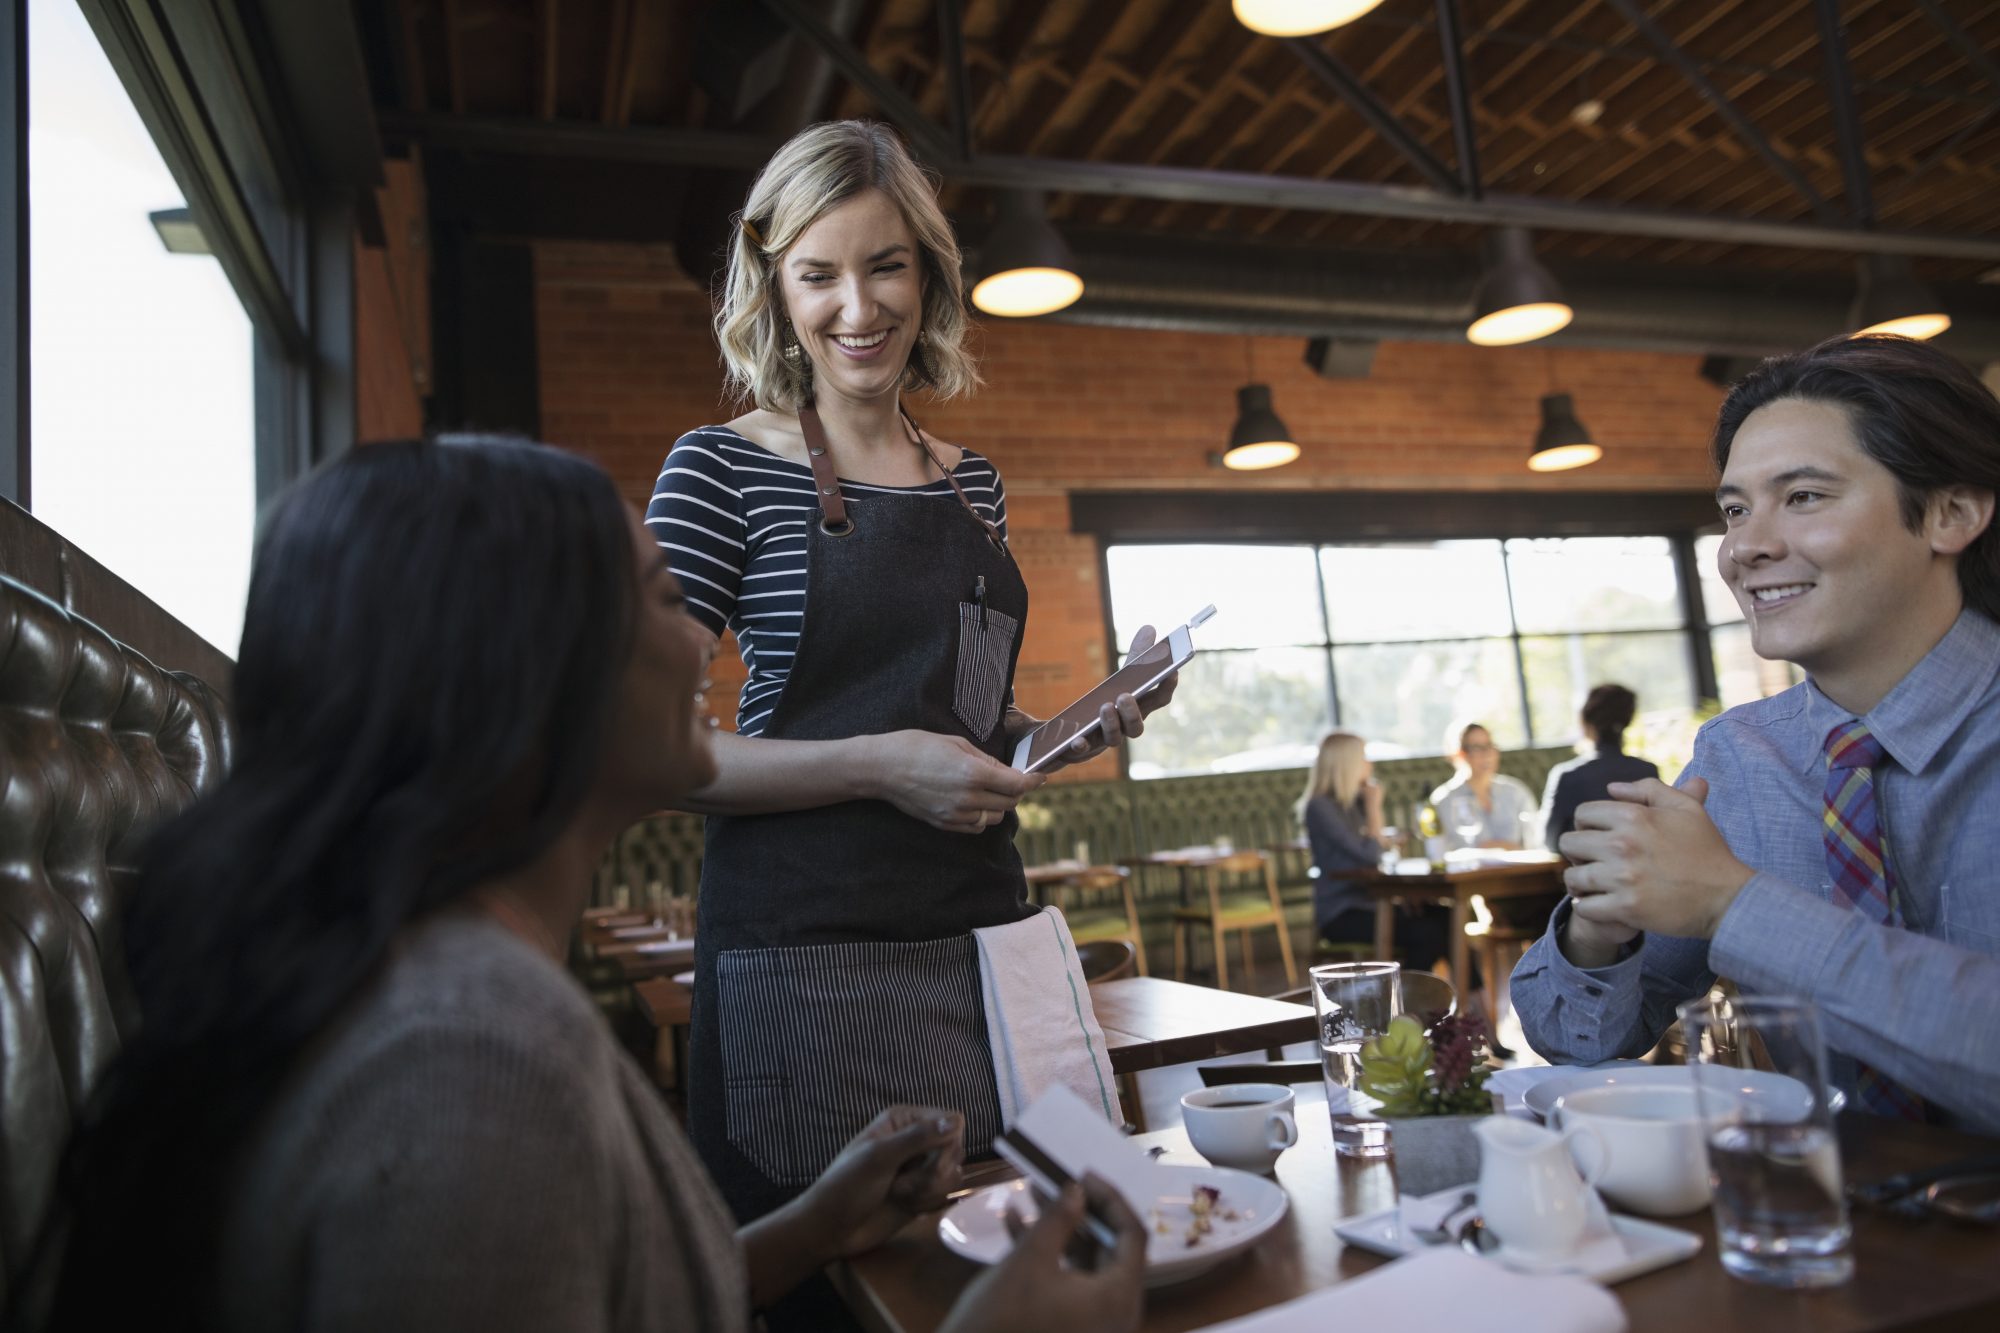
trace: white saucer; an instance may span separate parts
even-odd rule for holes
[[[1608,1215],[1617,1245],[1592,1243],[1573,1262],[1510,1254],[1505,1247],[1483,1257],[1520,1271],[1538,1273],[1572,1273],[1607,1286],[1689,1258],[1699,1252],[1703,1244],[1700,1235],[1622,1214]],[[1404,1232],[1399,1206],[1337,1222],[1333,1230],[1345,1242],[1390,1259],[1436,1247]],[[1426,1197],[1429,1201],[1449,1200],[1465,1193],[1461,1185]]]
[[[1139,1213],[1149,1229],[1145,1286],[1157,1287],[1196,1276],[1255,1243],[1280,1222],[1289,1207],[1285,1191],[1272,1180],[1230,1168],[1158,1165],[1162,1191],[1155,1202]],[[948,1249],[977,1263],[990,1264],[1002,1259],[1013,1247],[1004,1217],[1010,1205],[1030,1222],[1039,1213],[1035,1197],[1024,1180],[1015,1180],[986,1187],[959,1200],[938,1222],[939,1236]],[[1190,1248],[1186,1240],[1193,1189],[1204,1184],[1221,1191],[1217,1208],[1235,1216],[1214,1216],[1212,1230]]]
[[[1557,1100],[1568,1094],[1588,1088],[1616,1086],[1694,1088],[1693,1074],[1690,1066],[1656,1066],[1640,1064],[1627,1067],[1579,1069],[1571,1073],[1545,1077],[1521,1093],[1522,1104],[1546,1121]],[[1710,1065],[1708,1077],[1726,1072],[1733,1091],[1747,1101],[1767,1103],[1785,1110],[1774,1113],[1774,1118],[1787,1120],[1799,1117],[1810,1104],[1810,1095],[1804,1085],[1786,1075],[1756,1070],[1723,1070]],[[1720,1081],[1709,1081],[1702,1086],[1714,1089]]]

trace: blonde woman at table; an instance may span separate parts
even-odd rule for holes
[[[1439,814],[1448,849],[1475,848],[1518,850],[1524,845],[1523,817],[1538,811],[1538,801],[1529,786],[1499,772],[1502,753],[1483,724],[1473,722],[1453,725],[1445,742],[1458,771],[1454,779],[1435,790],[1429,799]]]
[[[1376,781],[1362,736],[1334,731],[1322,739],[1297,813],[1309,841],[1313,863],[1314,924],[1317,937],[1331,944],[1372,944],[1375,938],[1375,902],[1361,882],[1375,873],[1383,850],[1382,788]],[[1394,927],[1395,953],[1406,968],[1427,971],[1449,956],[1450,908],[1433,903],[1397,909]],[[1476,961],[1472,966],[1471,1000],[1483,1000]]]
[[[217,791],[155,837],[129,903],[130,972],[142,1022],[83,1114],[33,1272],[15,1289],[8,1327],[261,1330],[748,1331],[753,1313],[827,1262],[868,1248],[942,1201],[961,1181],[961,1118],[917,1105],[882,1108],[797,1200],[739,1231],[659,1097],[563,962],[605,848],[629,823],[714,777],[697,689],[713,649],[668,565],[606,475],[574,455],[522,442],[381,443],[347,453],[280,500],[260,536],[235,680],[236,766]],[[1097,1267],[1067,1268],[1059,1257],[1084,1208],[1074,1190],[962,1296],[946,1326],[955,1333],[1133,1328],[1139,1315],[1144,1228],[1107,1188],[1092,1187],[1120,1225],[1118,1248]]]
[[[749,669],[733,731],[716,736],[718,775],[681,804],[706,816],[690,1061],[690,1134],[739,1218],[753,1219],[797,1194],[883,1101],[916,1100],[965,1112],[967,1155],[983,1155],[1002,1124],[973,929],[1012,925],[1033,915],[1014,842],[1016,801],[1042,781],[1009,767],[1014,743],[1038,722],[1012,705],[1012,682],[1028,612],[1026,581],[1008,545],[1004,489],[991,461],[921,431],[902,401],[907,390],[947,399],[975,388],[958,246],[930,183],[886,126],[850,120],[809,127],[779,150],[753,184],[732,243],[716,328],[730,385],[756,405],[726,425],[700,427],[677,441],[664,466],[646,522],[689,581],[691,611],[714,637],[733,630]],[[1122,743],[1172,691],[1104,706],[1105,743]]]

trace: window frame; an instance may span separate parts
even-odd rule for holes
[[[1234,525],[1222,531],[1189,531],[1179,535],[1159,530],[1129,535],[1095,531],[1105,642],[1112,644],[1111,663],[1122,660],[1124,647],[1117,642],[1109,557],[1111,546],[1215,545],[1305,547],[1312,550],[1322,638],[1319,643],[1284,645],[1318,652],[1322,656],[1333,726],[1345,725],[1336,650],[1411,643],[1485,643],[1505,640],[1514,660],[1514,682],[1526,746],[1559,743],[1562,738],[1536,736],[1524,639],[1559,639],[1575,634],[1611,637],[1678,633],[1688,653],[1692,688],[1689,706],[1698,709],[1718,697],[1717,673],[1708,614],[1702,598],[1695,547],[1696,538],[1713,529],[1713,498],[1702,494],[1697,512],[1683,498],[1674,510],[1655,503],[1636,506],[1648,515],[1700,513],[1707,522],[1661,531],[1636,530],[1630,522],[1611,521],[1597,531],[1520,532],[1518,504],[1512,507],[1513,519],[1494,525],[1505,530],[1472,531],[1462,522],[1452,523],[1453,531],[1417,536],[1374,533],[1338,541],[1296,536],[1249,533]],[[1441,635],[1415,640],[1344,640],[1333,637],[1322,553],[1326,548],[1431,542],[1448,540],[1496,541],[1508,592],[1508,634]],[[1507,540],[1538,537],[1653,537],[1666,539],[1677,585],[1678,623],[1643,627],[1582,629],[1555,633],[1523,634],[1515,601],[1513,564],[1506,549]],[[1119,747],[1119,777],[1130,777],[1130,747]],[[1464,511],[1486,497],[1471,493],[1449,508]],[[1073,502],[1073,530],[1086,530]],[[1102,518],[1084,505],[1082,519]],[[1253,652],[1257,649],[1220,649],[1224,652]]]

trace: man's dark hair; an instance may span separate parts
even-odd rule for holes
[[[1888,334],[1830,340],[1805,351],[1771,359],[1732,388],[1720,411],[1711,448],[1718,471],[1726,466],[1735,436],[1751,412],[1788,398],[1824,403],[1845,411],[1861,449],[1892,473],[1900,489],[1902,520],[1911,531],[1920,531],[1928,500],[1939,490],[1959,484],[2000,493],[2000,400],[1961,362],[1927,343]],[[1959,557],[1957,571],[1965,604],[1993,619],[2000,619],[2000,524],[1988,526]]]
[[[1581,710],[1582,720],[1592,728],[1600,744],[1617,742],[1632,721],[1636,710],[1636,697],[1631,690],[1616,684],[1601,684],[1591,690]]]

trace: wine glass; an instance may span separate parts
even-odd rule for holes
[[[1466,792],[1452,804],[1453,828],[1462,846],[1470,848],[1478,846],[1484,829],[1484,819],[1476,799]]]

